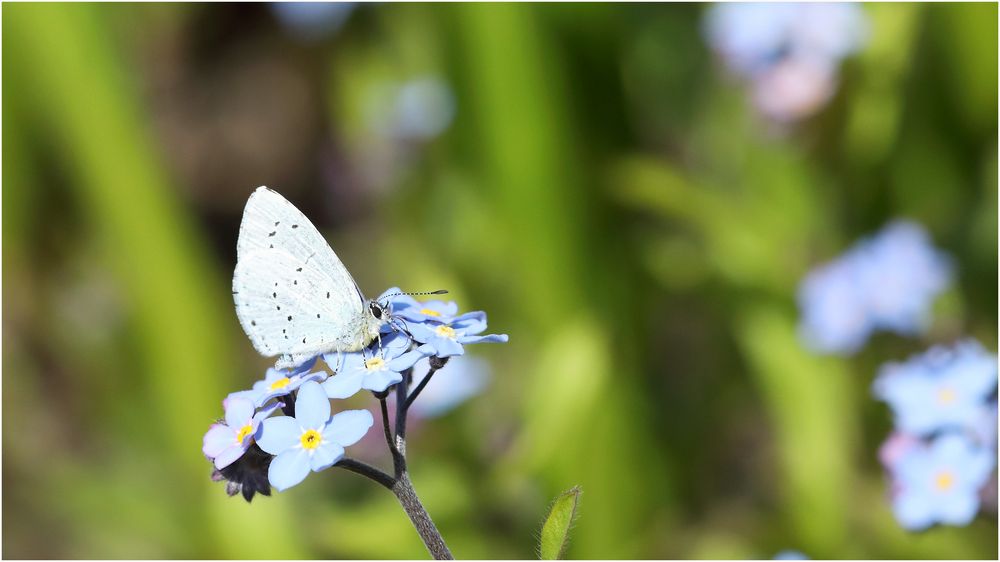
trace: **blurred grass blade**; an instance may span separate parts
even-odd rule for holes
[[[556,498],[541,530],[540,547],[540,557],[544,560],[553,560],[562,559],[568,545],[570,531],[577,512],[580,496],[582,491],[579,486],[575,486]]]

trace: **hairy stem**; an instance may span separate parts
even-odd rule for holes
[[[407,514],[432,557],[436,560],[453,560],[454,558],[436,527],[417,496],[407,473],[403,472],[401,476],[397,478],[392,490]]]

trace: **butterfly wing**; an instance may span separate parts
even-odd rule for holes
[[[245,255],[262,250],[275,249],[281,250],[308,264],[315,262],[324,273],[338,286],[349,285],[357,292],[359,308],[363,306],[364,299],[353,278],[321,234],[301,211],[279,194],[265,186],[257,188],[248,200],[243,214],[237,246],[237,262]]]
[[[335,284],[313,263],[307,264],[286,252],[270,249],[245,255],[236,265],[233,282],[233,293],[237,315],[243,328],[257,351],[266,356],[285,355],[312,355],[340,348],[353,337],[361,311],[353,285]]]
[[[233,280],[233,294],[240,323],[256,349],[264,356],[286,355],[281,362],[287,365],[323,352],[343,348],[345,343],[353,340],[364,311],[364,300],[353,279],[330,247],[308,219],[290,203],[275,192],[261,186],[250,197],[245,210],[237,248],[238,258]]]

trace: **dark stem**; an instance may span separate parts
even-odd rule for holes
[[[395,489],[398,483],[397,479],[389,475],[377,468],[360,461],[344,457],[334,465],[363,476],[372,480],[392,491],[396,494]]]
[[[413,402],[429,382],[431,378],[438,369],[431,368],[427,374],[410,394],[406,400],[404,410],[408,411]]]
[[[390,426],[388,411],[385,397],[380,397],[379,399],[383,425],[384,436],[390,451],[393,458],[394,472],[397,478],[405,469],[405,459],[398,449],[394,440]]]
[[[440,533],[419,500],[405,471],[397,480],[392,490],[407,514],[432,557],[437,560],[454,560],[453,556],[444,542]]]
[[[399,451],[401,455],[405,458],[405,441],[407,414],[406,408],[408,388],[412,380],[412,367],[402,373],[403,380],[395,386],[396,394],[396,414],[395,427],[396,447]]]

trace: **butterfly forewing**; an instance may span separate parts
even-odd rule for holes
[[[233,282],[233,291],[237,314],[243,328],[258,351],[265,356],[286,355],[313,355],[338,348],[341,341],[356,328],[356,319],[362,314],[362,306],[353,285],[335,284],[319,269],[315,261],[308,264],[284,251],[275,248],[245,254],[236,265]]]
[[[324,238],[302,212],[278,193],[263,186],[256,189],[247,202],[242,219],[237,247],[237,261],[242,260],[245,255],[258,251],[275,249],[284,251],[308,265],[315,263],[337,288],[348,286],[356,293],[359,307],[363,306],[363,298],[353,278]]]

